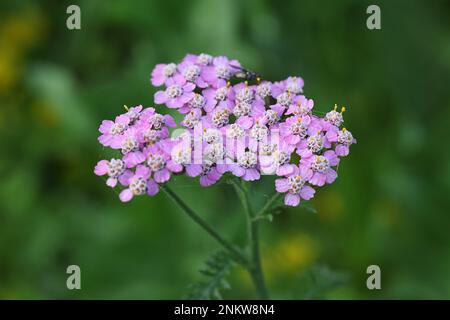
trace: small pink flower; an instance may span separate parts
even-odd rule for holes
[[[284,200],[284,203],[289,206],[298,206],[301,199],[310,200],[315,195],[315,190],[311,186],[305,185],[308,181],[310,173],[305,170],[304,168],[295,166],[294,172],[286,178],[276,179],[275,182],[276,191],[282,193],[286,193]]]
[[[154,97],[155,103],[160,104],[166,104],[170,108],[180,108],[187,103],[193,98],[195,94],[193,91],[195,88],[195,84],[188,82],[180,75],[174,77],[174,81],[163,91],[157,91]]]
[[[158,185],[154,180],[150,179],[150,169],[145,166],[141,165],[136,168],[135,173],[128,180],[128,188],[121,191],[119,197],[122,202],[127,202],[131,200],[135,196],[147,194],[152,196],[158,193],[159,189]]]
[[[116,117],[115,121],[107,120],[102,121],[102,123],[99,128],[99,131],[103,134],[97,139],[101,144],[105,146],[110,146],[114,139],[123,134],[128,127],[130,120],[129,116],[124,115],[120,115]]]
[[[151,82],[153,86],[160,86],[164,84],[168,87],[171,83],[173,78],[177,73],[177,65],[173,63],[168,63],[170,64],[160,64],[156,65],[156,66],[152,72],[151,77]]]
[[[302,158],[300,162],[301,165],[307,167],[308,173],[312,175],[308,181],[313,185],[319,186],[323,186],[325,183],[330,184],[337,178],[337,172],[331,167],[339,165],[339,159],[334,151],[328,150],[322,155],[313,155],[308,158]]]

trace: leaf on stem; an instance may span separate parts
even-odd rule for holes
[[[190,285],[190,292],[185,297],[186,299],[195,300],[222,300],[221,290],[230,288],[230,286],[226,279],[231,269],[235,264],[233,258],[227,253],[223,251],[219,251],[208,258],[200,272],[204,277],[205,279]]]

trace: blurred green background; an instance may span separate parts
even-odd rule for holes
[[[359,141],[340,165],[337,183],[319,190],[312,202],[317,212],[300,208],[283,210],[273,221],[262,223],[262,252],[268,285],[272,298],[338,298],[363,299],[450,298],[450,159],[449,154],[450,114],[450,3],[446,1],[226,1],[222,0],[178,1],[80,1],[82,30],[72,32],[66,28],[66,9],[74,1],[5,1],[0,4],[0,138],[2,149],[0,159],[0,299],[42,298],[85,299],[175,299],[187,294],[189,284],[202,279],[198,271],[209,254],[219,247],[183,214],[163,193],[153,198],[141,197],[128,204],[120,204],[116,193],[104,185],[104,180],[93,175],[93,167],[98,160],[109,155],[97,142],[99,123],[122,112],[123,104],[152,106],[155,89],[150,86],[149,74],[156,63],[180,60],[187,52],[221,54],[237,59],[271,81],[298,74],[305,79],[305,94],[315,100],[317,110],[326,112],[336,103],[347,106],[346,125]],[[193,179],[177,178],[169,184],[206,219],[239,244],[244,244],[244,216],[231,187],[223,184],[202,190]],[[251,281],[241,269],[234,268],[229,279],[232,288],[223,292],[225,298],[255,298]],[[66,287],[66,267],[71,264],[80,265],[82,272],[82,290],[69,291]],[[369,291],[366,287],[366,267],[372,264],[380,265],[382,274],[382,290]],[[381,8],[382,30],[372,31],[366,28],[366,7],[377,3]],[[264,196],[273,193],[272,181],[267,177],[257,186],[257,194]]]

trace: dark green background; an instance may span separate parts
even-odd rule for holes
[[[318,191],[312,203],[318,213],[299,208],[285,210],[262,227],[262,249],[268,286],[274,298],[450,298],[450,212],[449,208],[450,170],[449,152],[450,112],[449,72],[450,68],[450,3],[443,1],[241,1],[212,0],[191,1],[81,1],[82,30],[69,32],[66,27],[66,7],[73,2],[55,1],[17,1],[1,4],[0,35],[0,263],[0,299],[43,298],[123,298],[158,299],[183,297],[190,283],[201,280],[198,270],[208,255],[218,249],[217,245],[186,217],[162,193],[154,198],[142,197],[127,204],[120,203],[115,192],[105,186],[103,179],[93,175],[93,168],[98,159],[112,155],[97,143],[97,128],[102,119],[111,118],[123,111],[122,106],[140,104],[152,106],[155,89],[149,85],[149,74],[156,63],[178,61],[188,52],[230,56],[273,81],[297,74],[304,78],[306,95],[314,99],[317,111],[327,111],[336,103],[347,106],[346,124],[358,141],[340,167],[337,182]],[[179,177],[170,182],[171,186],[204,217],[230,238],[241,244],[244,240],[244,216],[232,189],[227,184],[201,189],[195,180]],[[253,287],[243,271],[236,267],[230,275],[231,289],[224,291],[224,298],[254,298]],[[66,290],[66,267],[71,264],[80,265],[82,272],[82,291]],[[380,265],[382,273],[382,291],[369,291],[366,287],[366,267],[372,264]],[[366,28],[366,7],[377,3],[381,8],[382,29],[374,32]],[[266,177],[256,188],[259,197],[273,193],[272,180]]]

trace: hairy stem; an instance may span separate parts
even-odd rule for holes
[[[236,261],[246,267],[248,267],[248,262],[246,258],[228,241],[222,237],[219,233],[194,211],[173,191],[166,185],[160,185],[161,188],[192,220],[202,228],[218,242],[234,257]]]
[[[251,206],[248,192],[244,186],[239,184],[237,181],[233,181],[233,184],[244,208],[247,220],[247,227],[248,241],[250,249],[250,255],[251,257],[248,265],[248,269],[259,296],[262,299],[269,299],[268,292],[266,288],[262,269],[260,252],[259,241],[259,221],[256,221]],[[266,206],[262,209],[267,210]]]

